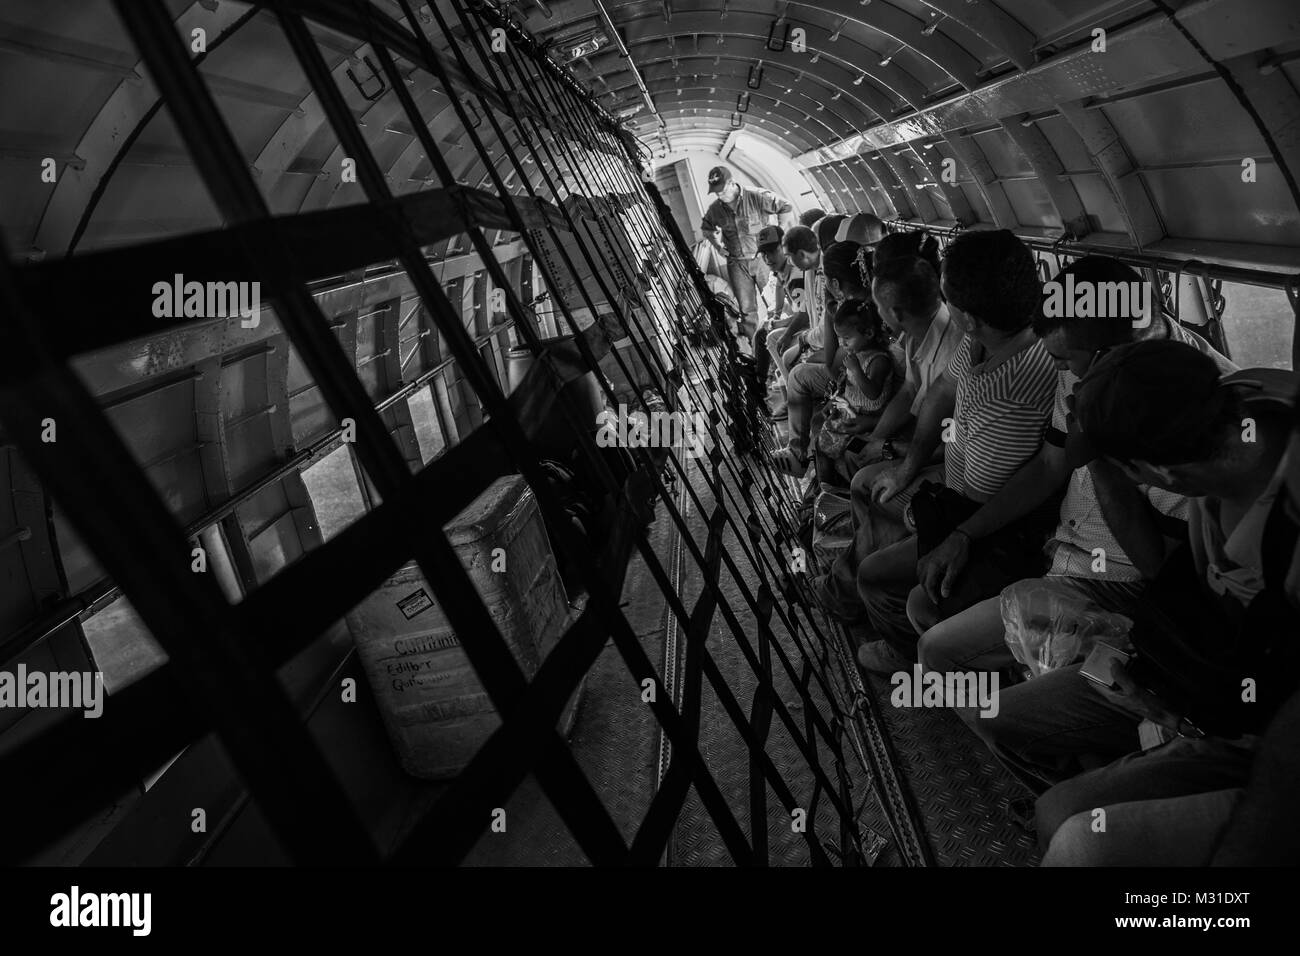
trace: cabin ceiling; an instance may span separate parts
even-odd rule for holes
[[[1234,263],[1289,267],[1300,260],[1300,212],[1279,162],[1300,171],[1300,8],[1287,0],[1202,0],[1165,4],[1143,0],[826,0],[817,4],[772,0],[510,0],[506,12],[540,39],[612,116],[621,117],[653,157],[695,150],[726,156],[739,128],[790,155],[822,206],[942,224],[979,222],[1052,237],[1068,230],[1098,242]],[[40,4],[3,0],[0,9],[0,183],[4,235],[12,257],[34,260],[220,226],[220,218],[110,3],[46,0]],[[275,213],[291,213],[362,201],[359,188],[340,182],[341,148],[271,12],[228,0],[168,0],[181,35],[203,26],[210,41],[201,69]],[[440,185],[392,94],[376,96],[365,43],[320,26],[315,34],[395,193]],[[459,182],[490,188],[489,172],[469,145],[446,92],[407,62],[412,91]],[[486,122],[478,128],[509,188],[522,191],[519,170],[544,195],[555,172],[524,160],[509,126],[504,150]],[[440,0],[436,8],[463,51],[468,48],[457,0]],[[416,3],[417,14],[437,48],[454,58],[432,10]],[[33,171],[48,156],[59,164],[59,182],[43,186]],[[371,0],[383,15],[404,23],[398,0]],[[1255,182],[1241,182],[1245,159],[1255,162]],[[1097,29],[1105,30],[1106,52],[1092,50]],[[487,73],[470,49],[472,71]]]

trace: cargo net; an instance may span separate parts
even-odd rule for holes
[[[771,863],[770,831],[798,840],[813,865],[871,863],[879,850],[860,823],[870,803],[905,865],[931,862],[872,697],[865,691],[844,631],[815,609],[807,588],[818,558],[800,547],[792,483],[772,467],[773,435],[756,416],[760,396],[749,360],[739,354],[726,303],[712,295],[658,192],[642,181],[642,148],[500,8],[463,0],[413,10],[410,0],[381,5],[293,0],[260,4],[282,30],[369,202],[314,215],[312,230],[347,226],[372,262],[384,250],[404,269],[486,416],[478,430],[413,476],[306,285],[317,250],[294,228],[302,216],[274,217],[161,0],[121,0],[115,5],[228,227],[193,240],[206,256],[226,256],[263,283],[289,336],[338,419],[355,421],[357,453],[384,504],[234,605],[190,565],[189,541],[67,362],[77,352],[159,331],[124,318],[110,330],[43,322],[30,279],[1,255],[8,373],[1,410],[10,433],[169,655],[165,668],[111,700],[101,721],[72,721],[4,758],[6,777],[41,783],[4,793],[6,818],[30,821],[8,851],[19,856],[58,826],[52,814],[84,812],[124,777],[158,765],[186,743],[214,729],[290,858],[301,863],[453,864],[464,860],[524,778],[531,773],[587,858],[597,865],[659,864],[692,795],[736,865]],[[385,569],[412,555],[502,722],[392,853],[380,852],[275,677],[275,670],[373,590]],[[535,495],[558,559],[571,568],[587,599],[535,674],[524,673],[450,543],[443,526],[495,479],[520,473]],[[661,729],[663,770],[648,809],[628,841],[555,726],[607,639],[611,639]],[[321,51],[320,29],[368,44],[366,61],[425,152],[439,188],[396,197]],[[469,237],[534,365],[510,395],[470,335],[426,258],[426,247],[454,232]],[[570,385],[591,370],[608,406],[690,413],[703,423],[699,458],[675,448],[598,445],[590,408]],[[680,649],[656,668],[619,604],[624,572],[634,550],[660,588]],[[705,684],[746,750],[747,801],[728,800],[701,742]],[[574,452],[565,465],[610,506],[602,541],[580,526],[536,435],[559,421]],[[549,291],[530,300],[505,275],[488,232],[520,235]],[[459,150],[434,135],[410,91],[429,79],[448,92],[460,126]],[[115,258],[74,260],[57,275],[111,284],[137,250],[113,250]],[[670,519],[689,569],[666,567],[646,533],[655,507]],[[744,701],[718,659],[732,652],[748,674]],[[39,421],[48,415],[79,440],[41,443]],[[78,771],[49,757],[51,747],[98,755]],[[767,748],[776,728],[789,745],[780,767]],[[689,576],[699,595],[686,607],[679,583]],[[543,338],[542,309],[562,335]],[[477,188],[463,181],[467,168],[482,174]],[[43,798],[58,784],[58,807]]]

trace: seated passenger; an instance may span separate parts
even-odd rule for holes
[[[820,246],[824,250],[828,250],[830,246],[836,242],[841,225],[847,222],[849,218],[846,214],[830,213],[814,223],[812,227]]]
[[[829,339],[823,338],[832,383],[824,393],[812,397],[813,413],[809,426],[810,446],[815,449],[824,421],[824,413],[833,394],[841,390],[845,383],[844,351],[839,347],[839,338],[834,331],[834,317],[840,306],[849,301],[870,299],[870,291],[861,281],[856,262],[860,247],[855,242],[835,242],[823,249],[822,270],[825,277],[825,302]],[[874,304],[869,304],[869,310],[875,314]]]
[[[906,452],[917,414],[932,383],[942,375],[963,340],[963,332],[951,321],[939,290],[937,243],[932,237],[911,232],[885,236],[876,251],[872,295],[884,324],[899,337],[903,346],[904,380],[859,449],[850,452],[850,464],[858,466],[851,483],[852,545],[834,561],[829,572],[814,582],[813,592],[824,609],[842,620],[855,623],[865,614],[856,585],[858,565],[865,556],[908,535],[902,515],[911,494],[900,494],[887,504],[871,506],[870,487],[877,474]],[[920,478],[935,480],[942,474],[942,463],[929,465]]]
[[[1033,326],[1059,369],[1052,423],[1042,448],[1002,488],[919,562],[920,583],[909,599],[914,619],[928,620],[970,562],[975,546],[1046,502],[1059,487],[1066,486],[1056,529],[1048,545],[1052,562],[1047,576],[1069,585],[1101,609],[1125,614],[1139,596],[1141,579],[1154,577],[1164,559],[1164,551],[1128,556],[1110,530],[1113,526],[1154,520],[1149,508],[1186,522],[1188,499],[1161,489],[1134,485],[1122,475],[1102,470],[1098,487],[1086,466],[1071,472],[1065,454],[1067,399],[1096,354],[1135,340],[1171,339],[1191,344],[1214,359],[1221,373],[1237,369],[1206,342],[1162,315],[1157,322],[1119,309],[1120,314],[1105,316],[1049,316],[1040,311]],[[1014,662],[1004,637],[999,595],[994,595],[924,630],[919,645],[920,662],[928,670],[998,669]],[[1103,283],[1143,283],[1139,273],[1109,257],[1085,256],[1065,268],[1054,280],[1078,289]]]
[[[811,227],[817,222],[826,216],[826,212],[819,207],[814,207],[800,214],[798,218],[799,225],[806,227]]]
[[[884,234],[876,244],[873,251],[871,264],[874,269],[894,260],[920,259],[931,266],[937,276],[941,270],[940,248],[937,239],[927,231],[922,230]]]
[[[872,213],[860,212],[840,222],[835,237],[836,242],[851,242],[872,249],[881,241],[885,234],[884,223]]]
[[[836,346],[832,320],[833,312],[827,309],[828,292],[821,247],[811,229],[800,226],[788,230],[783,239],[785,249],[797,268],[803,270],[803,312],[795,316],[787,330],[787,335],[795,336],[793,348],[799,349],[798,365],[787,351],[783,359],[789,369],[787,376],[787,390],[789,438],[787,447],[778,451],[774,457],[777,466],[791,475],[801,476],[807,471],[810,432],[813,414],[834,380],[830,363],[834,361]]]
[[[783,344],[786,340],[785,330],[789,328],[796,312],[802,310],[802,270],[796,269],[792,259],[786,254],[782,241],[784,233],[780,226],[768,225],[761,230],[757,239],[758,252],[771,272],[775,283],[774,304],[756,334],[755,341],[756,368],[760,383],[767,383],[771,370],[775,370],[777,383],[783,388],[787,370],[782,361]],[[769,411],[774,417],[784,414],[784,403]]]
[[[1101,487],[1100,471],[1119,470],[1131,479],[1195,499],[1187,525],[1193,560],[1167,559],[1138,606],[1128,609],[1135,621],[1132,637],[1140,661],[1154,640],[1167,649],[1160,657],[1194,671],[1192,659],[1227,660],[1250,654],[1249,631],[1241,628],[1244,613],[1261,589],[1259,543],[1263,522],[1280,483],[1288,422],[1275,395],[1250,382],[1284,379],[1287,398],[1294,387],[1294,375],[1273,370],[1245,370],[1221,379],[1215,360],[1191,346],[1177,341],[1149,341],[1123,346],[1104,355],[1075,387],[1077,427],[1066,443],[1072,454],[1084,438],[1108,457],[1089,461],[1094,481]],[[1138,725],[1145,716],[1157,718],[1148,727],[1167,722],[1178,703],[1139,689],[1122,669],[1114,675],[1127,692],[1107,692],[1079,675],[1079,663],[1052,671],[1001,692],[997,716],[984,718],[958,711],[1000,759],[1035,793],[1075,775],[1087,760],[1095,766],[1139,749]],[[1153,553],[1161,547],[1161,531],[1148,521],[1111,522],[1112,531],[1127,554]],[[1070,794],[1114,778],[1088,776],[1058,792],[1038,813],[1046,835],[1078,809]],[[1279,704],[1285,693],[1267,684],[1292,678],[1283,666],[1259,675],[1259,705],[1248,713],[1261,719]],[[1207,690],[1203,697],[1219,711],[1241,692],[1239,685],[1216,697]],[[1201,645],[1190,658],[1177,650],[1188,639]],[[1102,806],[1096,790],[1087,790],[1088,807]],[[1165,752],[1176,756],[1189,743],[1185,741]],[[1255,422],[1254,431],[1243,431],[1246,417]],[[1192,733],[1180,719],[1175,721],[1181,732]]]
[[[862,282],[861,276],[857,268],[857,259],[861,248],[858,243],[851,241],[833,242],[825,249],[822,262],[822,266],[826,279],[826,290],[830,301],[834,302],[837,308],[845,302],[853,300],[867,301],[871,298],[870,288]],[[835,311],[831,310],[831,317],[833,321]]]
[[[830,401],[824,424],[818,433],[817,443],[819,474],[823,481],[838,485],[846,485],[850,478],[841,471],[847,447],[853,439],[870,430],[877,422],[881,412],[896,391],[895,363],[884,326],[874,305],[862,298],[851,298],[841,303],[834,316],[834,326],[843,354],[843,387]],[[840,243],[835,248],[856,244]]]
[[[1084,438],[1133,477],[1196,497],[1189,537],[1193,582],[1176,581],[1154,598],[1155,612],[1135,628],[1136,660],[1111,666],[1115,687],[1095,693],[1164,730],[1166,742],[1051,788],[1037,802],[1040,839],[1048,848],[1044,864],[1126,864],[1205,865],[1242,799],[1262,729],[1269,727],[1263,788],[1257,779],[1223,862],[1257,861],[1273,856],[1267,842],[1296,829],[1288,825],[1266,834],[1260,825],[1277,817],[1276,797],[1266,787],[1278,783],[1278,762],[1294,767],[1297,720],[1293,703],[1300,676],[1300,569],[1294,566],[1300,479],[1292,456],[1300,452],[1294,403],[1295,373],[1253,369],[1219,380],[1209,361],[1179,343],[1157,342],[1125,347],[1103,358],[1077,387],[1078,423]],[[1177,640],[1161,639],[1158,662],[1148,651],[1157,627],[1177,627]],[[1088,825],[1098,807],[1108,814],[1104,833]],[[1169,388],[1171,372],[1179,372],[1187,387]],[[1243,693],[1243,673],[1251,682],[1251,695]]]
[[[907,596],[917,582],[917,560],[942,541],[949,531],[995,494],[1039,449],[1050,412],[1057,378],[1052,359],[1034,333],[1031,323],[1041,308],[1041,286],[1031,251],[1008,230],[963,233],[946,249],[941,284],[953,321],[967,334],[943,376],[932,384],[919,411],[915,436],[902,460],[882,470],[872,481],[872,507],[886,505],[901,493],[913,495],[909,507],[917,533],[864,557],[857,571],[858,589],[878,638],[859,649],[862,666],[885,673],[910,668],[915,659],[917,633],[907,614]],[[1014,580],[1043,573],[1039,551],[1051,527],[1034,514],[1004,531],[1005,548],[1000,561],[985,561],[978,584],[949,601],[950,614],[999,591]],[[922,482],[924,470],[942,440],[945,444],[943,485]]]
[[[1295,691],[1267,726],[1259,742],[1247,785],[1224,828],[1220,831],[1211,861],[1212,866],[1293,866],[1300,862],[1300,828],[1294,827],[1294,808],[1300,804],[1300,690]],[[1278,613],[1300,613],[1300,464],[1300,392],[1293,398],[1291,439],[1285,458],[1288,467],[1278,467],[1283,476],[1283,486],[1261,539],[1261,562],[1264,570],[1265,594],[1273,599]],[[1291,633],[1300,633],[1300,622],[1293,622]],[[1288,607],[1276,606],[1283,600]]]

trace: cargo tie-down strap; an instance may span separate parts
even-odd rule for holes
[[[502,723],[388,860],[408,864],[453,864],[464,858],[513,791],[531,772],[589,860],[600,865],[657,865],[692,787],[737,865],[768,864],[768,787],[786,816],[804,810],[809,861],[859,865],[871,859],[858,818],[868,796],[875,795],[904,865],[933,862],[912,801],[844,633],[808,599],[817,556],[791,562],[799,546],[791,483],[772,467],[773,437],[758,417],[733,333],[658,192],[641,181],[642,148],[499,8],[463,0],[416,11],[400,0],[401,22],[363,0],[271,0],[253,5],[273,15],[366,194],[367,203],[275,218],[162,0],[117,0],[116,7],[223,220],[225,229],[26,267],[0,254],[3,383],[0,412],[10,435],[167,653],[167,664],[113,697],[101,721],[66,721],[4,756],[0,773],[26,784],[0,792],[0,812],[27,823],[2,852],[19,860],[208,731],[215,731],[290,858],[302,864],[380,863],[379,852],[276,677],[275,671],[412,557],[430,584]],[[77,354],[165,331],[168,321],[137,314],[127,283],[187,262],[223,279],[257,279],[337,419],[355,421],[356,451],[383,503],[232,606],[209,576],[190,573],[190,541],[68,361]],[[306,282],[387,260],[401,266],[487,416],[477,430],[413,475]],[[558,553],[574,564],[589,597],[586,608],[529,681],[477,593],[442,529],[501,473],[522,473],[537,499]],[[562,710],[610,637],[635,683],[664,689],[648,702],[666,740],[667,770],[630,846],[555,727]],[[597,448],[590,413],[561,385],[572,374],[545,348],[535,316],[493,253],[488,230],[520,236],[588,370],[612,358],[628,381],[648,380],[641,408],[688,409],[705,417],[707,456],[692,462],[678,448]],[[386,97],[394,97],[442,186],[396,197],[307,22],[365,44]],[[463,233],[504,299],[513,330],[537,358],[522,387],[508,397],[434,273],[425,247]],[[588,479],[620,506],[621,523],[607,542],[592,542],[566,518],[530,435],[541,408],[568,425]],[[658,585],[683,638],[682,670],[667,686],[620,609],[621,580],[634,549]],[[705,680],[750,752],[748,833],[727,801],[698,745]],[[647,534],[651,498],[668,514],[703,591],[688,609]],[[411,91],[431,81],[446,92],[474,162],[455,171]],[[706,643],[717,615],[755,676],[751,701],[741,702]],[[776,722],[789,732],[813,792],[796,794],[765,748]],[[708,530],[701,548],[671,493],[674,482]],[[630,340],[630,350],[609,349],[598,332],[613,328]],[[40,441],[45,417],[76,440]],[[817,807],[833,808],[834,833],[819,832]],[[854,794],[850,763],[871,783],[872,794]],[[776,693],[775,676],[786,678],[798,700]],[[608,402],[620,402],[609,381],[597,375]],[[477,189],[457,179],[481,168]],[[86,756],[53,761],[51,748]]]

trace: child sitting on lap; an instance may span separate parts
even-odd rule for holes
[[[888,332],[873,304],[865,300],[848,300],[840,306],[834,317],[835,330],[844,353],[844,379],[832,394],[826,409],[826,417],[817,438],[818,472],[820,478],[831,483],[848,485],[842,464],[847,447],[853,439],[870,431],[897,389],[897,377],[894,359],[890,352]]]

